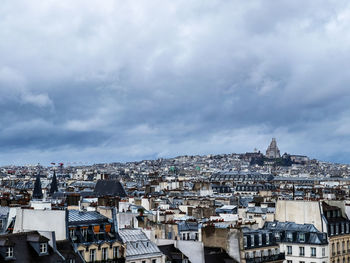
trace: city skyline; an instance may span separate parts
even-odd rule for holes
[[[198,1],[143,1],[136,4],[130,1],[78,1],[29,2],[16,0],[3,2],[0,8],[0,37],[5,40],[0,46],[0,111],[0,164],[50,163],[51,161],[100,163],[104,162],[127,161],[184,155],[250,152],[257,148],[264,152],[272,136],[277,138],[281,152],[306,155],[321,160],[350,164],[349,102],[348,73],[350,41],[347,36],[350,17],[350,4],[346,1],[333,1],[300,3],[288,1],[271,2],[215,1],[206,2]]]

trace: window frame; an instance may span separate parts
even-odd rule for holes
[[[39,248],[40,254],[44,254],[48,253],[48,245],[45,241],[44,243],[41,243],[39,244]]]

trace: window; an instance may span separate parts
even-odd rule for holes
[[[292,255],[292,246],[287,246],[287,253],[288,255]]]
[[[82,258],[84,258],[84,250],[79,250],[79,252]]]
[[[287,260],[287,263],[292,263],[292,260]]]
[[[152,259],[152,263],[157,263],[157,260],[156,259]]]
[[[47,243],[40,243],[40,253],[42,254],[47,253]]]
[[[75,229],[69,229],[69,233],[70,237],[71,238],[75,236]]]
[[[254,239],[254,235],[251,235],[251,246],[254,246],[254,242],[255,244]]]
[[[292,234],[293,233],[289,232],[287,234],[287,239],[288,241],[292,241],[293,237],[292,238]]]
[[[107,260],[108,258],[108,252],[107,248],[102,248],[102,260]]]
[[[259,246],[263,245],[262,244],[262,234],[259,234]]]
[[[96,249],[91,249],[90,252],[90,261],[93,262],[96,260]]]
[[[311,247],[311,255],[312,257],[316,257],[316,248],[315,247]]]
[[[0,219],[0,227],[2,230],[3,226],[3,221],[4,220]]]
[[[146,263],[145,259],[144,261],[143,259],[142,263]]]
[[[243,239],[244,243],[244,246],[246,249],[247,245],[247,236],[244,236],[244,241]]]
[[[337,242],[336,244],[336,248],[338,255],[340,253],[340,249],[339,242]]]
[[[75,259],[69,259],[69,263],[75,263]]]
[[[7,247],[6,254],[6,258],[12,258],[13,256],[13,247]]]
[[[275,238],[278,239],[280,238],[280,233],[279,232],[275,232]]]
[[[305,251],[304,247],[299,247],[299,254],[300,256],[304,256],[305,255]]]
[[[113,247],[113,256],[114,260],[115,258],[119,258],[119,247]]]
[[[304,233],[300,233],[299,236],[300,243],[301,242],[305,242],[305,234]]]
[[[83,228],[85,229],[82,229],[82,234],[85,239],[87,236],[87,228]]]
[[[325,254],[325,248],[322,248],[322,255],[324,258]]]
[[[269,242],[269,234],[266,234],[266,243],[268,246]]]

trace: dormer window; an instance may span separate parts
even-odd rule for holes
[[[83,228],[82,230],[82,234],[85,239],[87,235],[87,228]]]
[[[6,252],[6,258],[13,258],[14,254],[13,251],[13,247],[7,247]]]
[[[69,229],[69,234],[72,239],[75,235],[75,230],[76,229],[73,228]]]
[[[275,238],[278,239],[280,238],[280,233],[279,232],[275,232]]]
[[[305,242],[305,234],[304,233],[300,233],[299,236],[300,243],[301,242]]]
[[[293,237],[291,232],[288,232],[287,235],[287,239],[288,241],[292,241]]]
[[[47,252],[47,243],[40,243],[40,254],[46,254]]]

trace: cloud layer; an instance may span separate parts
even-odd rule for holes
[[[346,1],[310,1],[303,3],[292,1],[144,1],[84,0],[38,1],[4,0],[0,7],[0,154],[0,164],[48,163],[52,161],[77,162],[97,162],[122,161],[190,154],[224,153],[252,151],[255,147],[264,151],[272,137],[277,137],[281,151],[307,155],[325,160],[350,163],[350,108],[350,76],[348,72],[350,57],[350,4]]]

